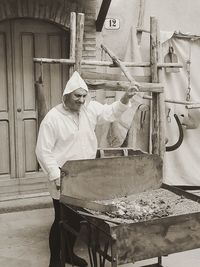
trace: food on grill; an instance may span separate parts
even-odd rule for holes
[[[150,220],[164,217],[185,214],[195,212],[200,212],[200,204],[194,201],[178,195],[174,193],[164,189],[158,189],[136,194],[126,197],[118,198],[110,200],[96,201],[97,202],[106,205],[111,204],[118,208],[112,212],[102,213],[97,213],[100,215],[107,216],[113,218],[120,223],[130,222],[130,220],[133,222],[138,222]]]

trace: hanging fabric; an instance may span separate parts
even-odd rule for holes
[[[41,122],[45,116],[48,110],[47,106],[47,102],[45,96],[44,90],[43,77],[43,64],[41,60],[40,65],[40,75],[38,79],[35,83],[35,87],[36,99],[38,115],[38,129]]]
[[[43,64],[41,59],[40,66],[40,75],[38,81],[41,83],[43,83]]]
[[[186,101],[190,101],[191,95],[190,96],[191,92],[191,41],[189,41],[189,57],[187,61],[186,62],[186,69],[188,81],[188,84],[186,94]]]

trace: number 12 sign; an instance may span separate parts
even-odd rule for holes
[[[105,28],[109,30],[118,30],[120,27],[120,20],[115,18],[107,18],[105,21]]]

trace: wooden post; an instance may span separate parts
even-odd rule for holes
[[[140,0],[139,14],[137,26],[137,29],[142,29],[143,27],[144,21],[145,5],[145,0]],[[137,35],[138,43],[139,44],[141,43],[142,33],[142,31],[137,31]]]
[[[154,18],[151,17],[150,20],[150,57],[151,71],[151,75],[152,79],[151,82],[157,82],[158,79],[157,74],[157,60],[156,41],[157,23]],[[152,153],[154,154],[158,154],[159,149],[158,148],[158,138],[159,132],[158,134],[159,129],[158,124],[158,111],[157,94],[152,94],[151,111],[151,117],[152,115],[151,123],[151,128],[152,134],[151,132],[152,149]]]
[[[76,47],[75,64],[75,70],[81,73],[81,64],[82,56],[83,42],[84,26],[84,14],[82,13],[78,13],[77,20],[77,25],[76,42]]]
[[[165,142],[164,119],[165,121],[164,112],[165,108],[164,101],[164,95],[161,93],[152,93],[152,148],[152,153],[160,155],[163,159],[165,148]],[[160,43],[159,36],[158,23],[155,17],[151,17],[150,20],[150,57],[151,67],[152,83],[159,83],[161,74],[159,69],[158,71],[158,61],[160,61]]]
[[[76,14],[75,12],[71,12],[70,19],[70,53],[69,57],[70,59],[75,61],[75,57],[76,41]],[[73,73],[74,71],[74,65],[70,65],[69,72],[69,76],[70,78]]]
[[[159,154],[164,161],[165,150],[166,152],[165,143],[165,91],[164,91],[161,93],[156,94],[158,95],[159,121]],[[158,55],[158,64],[161,60],[161,51],[160,32],[159,27],[157,24],[157,36],[158,52],[157,57]],[[162,76],[163,74],[163,70],[162,68],[158,68],[158,83],[162,81],[163,80]]]

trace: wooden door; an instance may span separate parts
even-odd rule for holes
[[[12,178],[24,178],[37,176],[38,168],[38,164],[35,155],[35,148],[38,128],[37,121],[37,104],[34,83],[41,73],[41,69],[43,69],[44,88],[44,92],[47,103],[49,109],[61,101],[62,91],[68,77],[68,68],[59,64],[51,65],[43,64],[42,68],[33,62],[33,57],[62,58],[67,58],[68,54],[69,33],[52,24],[38,20],[24,19],[7,21],[0,24],[0,52],[1,56],[0,71],[0,76],[1,80],[0,87],[0,92],[1,96],[0,101],[0,148],[3,153],[3,160],[0,161],[0,174]]]
[[[1,57],[0,64],[0,152],[1,156],[0,165],[0,177],[3,178],[7,177],[11,177],[15,175],[15,147],[14,124],[13,101],[13,86],[12,65],[11,42],[11,38],[10,25],[8,22],[0,23],[0,59]]]

